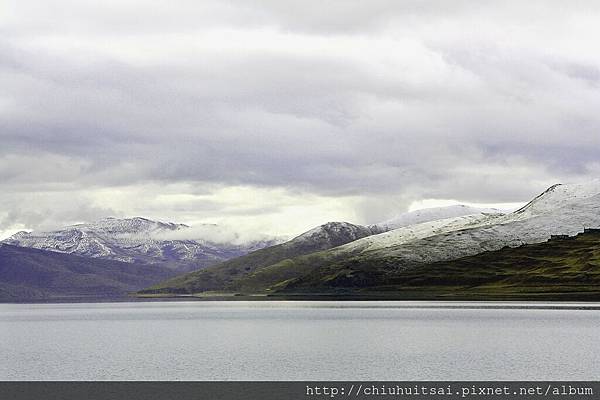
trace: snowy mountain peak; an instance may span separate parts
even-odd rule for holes
[[[554,185],[536,197],[524,207],[516,211],[505,215],[501,214],[483,213],[429,221],[410,225],[361,239],[338,248],[335,255],[346,254],[353,257],[360,252],[372,258],[380,257],[386,259],[393,257],[398,265],[411,265],[415,263],[428,263],[445,260],[451,260],[484,252],[498,250],[505,246],[516,247],[525,244],[540,243],[550,239],[552,235],[564,235],[573,236],[583,232],[585,228],[600,228],[600,180],[585,183]]]
[[[29,235],[29,232],[25,231],[19,231],[11,236],[10,238],[15,239],[20,239]]]
[[[363,231],[368,228],[362,226],[353,224],[346,222],[327,222],[308,231],[304,233],[293,239],[294,240],[305,240],[325,235],[331,235],[347,233],[351,234],[358,232]]]
[[[318,244],[323,248],[328,248],[347,243],[374,234],[370,228],[364,226],[352,224],[347,222],[328,222],[304,233],[296,237],[287,243],[291,245],[296,245],[309,244],[314,245]]]
[[[122,219],[112,217],[108,217],[92,223],[86,223],[74,225],[64,228],[67,229],[77,229],[83,231],[111,234],[146,234],[155,233],[161,231],[171,231],[188,228],[188,226],[183,224],[177,224],[170,222],[164,222],[156,221],[141,217],[124,218]]]
[[[514,212],[513,215],[520,218],[527,218],[538,215],[542,215],[587,199],[600,195],[600,180],[594,180],[584,183],[562,184],[557,184],[553,185],[537,196],[522,208]]]
[[[245,244],[211,240],[215,229],[204,229],[205,236],[192,239],[202,227],[215,228],[213,224],[197,226],[195,232],[188,225],[156,221],[141,217],[125,218],[121,219],[110,217],[90,223],[77,224],[50,231],[20,232],[3,241],[3,243],[19,246],[64,253],[70,253],[93,258],[106,258],[126,262],[174,264],[174,268],[199,268],[245,254],[250,251],[275,244],[274,241],[266,239]]]

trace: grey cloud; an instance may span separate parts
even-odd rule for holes
[[[232,2],[151,2],[141,9],[136,1],[103,6],[96,2],[63,1],[52,9],[38,1],[11,2],[3,23],[3,38],[0,42],[0,190],[11,191],[13,202],[4,223],[33,223],[54,206],[46,202],[41,214],[30,201],[19,207],[16,199],[35,198],[35,184],[42,191],[70,191],[85,204],[84,190],[148,184],[185,183],[201,188],[213,185],[246,185],[334,196],[362,196],[357,212],[368,220],[388,215],[397,207],[405,208],[411,201],[431,197],[481,202],[521,202],[555,181],[584,179],[594,174],[592,166],[600,160],[600,124],[599,59],[590,54],[596,46],[584,23],[567,38],[561,30],[571,32],[563,15],[576,22],[600,13],[597,3],[522,2],[424,1],[404,2],[378,0],[367,2],[330,1],[326,4],[302,1]],[[201,201],[172,207],[171,212],[187,212],[191,207],[231,215],[277,212],[277,205],[260,209],[228,208]],[[119,210],[76,207],[72,218],[87,218]],[[223,29],[219,42],[206,46],[204,32]],[[246,48],[240,44],[246,33],[260,42]],[[581,52],[572,52],[568,41],[579,44]],[[63,213],[50,219],[68,218]]]
[[[107,208],[90,205],[90,200],[82,196],[78,196],[54,194],[29,194],[7,197],[2,195],[0,198],[6,209],[8,210],[4,216],[0,215],[0,230],[9,228],[18,224],[26,226],[30,229],[43,230],[50,230],[67,225],[87,221],[93,221],[108,216],[122,216],[120,212]]]
[[[88,33],[125,35],[130,34],[177,33],[197,30],[199,26],[210,28],[217,26],[248,27],[275,26],[285,30],[318,33],[342,33],[375,30],[399,17],[408,20],[415,17],[448,17],[472,9],[479,9],[477,2],[458,0],[451,3],[428,0],[413,0],[400,2],[392,0],[372,0],[367,3],[359,0],[330,0],[325,3],[314,1],[292,0],[281,1],[277,0],[231,0],[226,2],[215,0],[179,0],[175,8],[172,2],[165,0],[122,0],[117,7],[88,0],[58,0],[50,3],[33,0],[22,0],[8,4],[4,25],[21,34],[33,33],[42,34],[58,31],[68,33],[84,31]],[[18,19],[25,14],[28,19]]]
[[[553,62],[549,65],[554,68],[570,77],[584,82],[596,88],[600,82],[600,69],[598,66],[579,63],[562,63],[559,61],[557,62]]]

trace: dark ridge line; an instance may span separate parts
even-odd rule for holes
[[[533,199],[524,206],[517,210],[512,213],[517,214],[519,214],[523,212],[538,200],[546,194],[553,191],[556,187],[563,185],[564,184],[559,183],[551,186]]]

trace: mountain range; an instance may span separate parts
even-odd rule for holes
[[[514,212],[460,206],[440,207],[404,213],[386,221],[366,226],[343,222],[327,222],[285,242],[269,239],[245,243],[238,240],[215,240],[219,227],[212,225],[202,226],[203,236],[187,225],[154,221],[139,217],[122,219],[108,218],[92,223],[74,225],[46,232],[20,232],[0,243],[0,297],[12,299],[81,296],[122,296],[133,290],[139,290],[138,296],[190,296],[251,295],[255,296],[372,295],[390,298],[435,298],[441,296],[468,297],[467,292],[490,296],[492,291],[476,289],[482,285],[509,292],[532,291],[526,282],[541,279],[535,272],[551,271],[554,294],[564,274],[565,287],[572,287],[577,278],[594,281],[600,262],[596,255],[598,238],[590,228],[600,228],[600,180],[581,184],[554,185]],[[541,256],[534,264],[527,254],[529,250]],[[36,274],[47,278],[36,280]],[[502,299],[502,292],[493,294]]]
[[[357,288],[365,289],[365,285],[375,288],[385,285],[386,279],[428,265],[456,260],[506,248],[517,248],[524,245],[545,242],[554,235],[576,235],[586,228],[600,228],[600,180],[583,184],[554,185],[535,198],[520,210],[505,214],[487,210],[460,216],[444,217],[440,209],[430,213],[441,218],[403,226],[386,232],[368,235],[338,246],[313,251],[299,252],[293,256],[264,257],[279,253],[269,248],[261,250],[261,257],[252,252],[247,256],[225,262],[201,271],[177,277],[145,290],[142,294],[218,292],[254,294],[292,293],[294,288],[304,293],[311,292],[311,286],[299,282],[314,282],[313,290],[328,292],[351,291]]]
[[[312,229],[282,244],[262,249],[217,265],[213,268],[209,268],[177,277],[150,290],[166,291],[176,293],[192,293],[205,291],[239,289],[235,282],[241,282],[258,274],[268,274],[270,280],[274,282],[286,278],[290,271],[286,271],[285,275],[279,275],[279,264],[286,266],[301,256],[317,254],[385,232],[395,226],[404,226],[419,222],[430,221],[450,216],[463,215],[478,215],[482,216],[489,211],[465,206],[450,206],[416,211],[401,214],[393,219],[379,224],[364,226],[343,222],[329,222]],[[301,269],[292,273],[301,273]]]

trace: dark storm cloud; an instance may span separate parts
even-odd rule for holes
[[[600,141],[600,94],[598,90],[600,59],[594,50],[599,8],[596,2],[565,2],[389,1],[228,1],[184,2],[148,1],[103,2],[65,1],[9,1],[0,23],[0,188],[14,196],[34,184],[45,190],[93,191],[104,188],[180,182],[201,185],[245,185],[335,196],[364,196],[365,209],[389,204],[395,197],[403,206],[424,197],[483,202],[522,201],[556,180],[587,179],[598,169]],[[98,210],[82,209],[81,215],[96,215]],[[13,209],[9,220],[18,222]],[[278,205],[264,206],[274,212]]]

